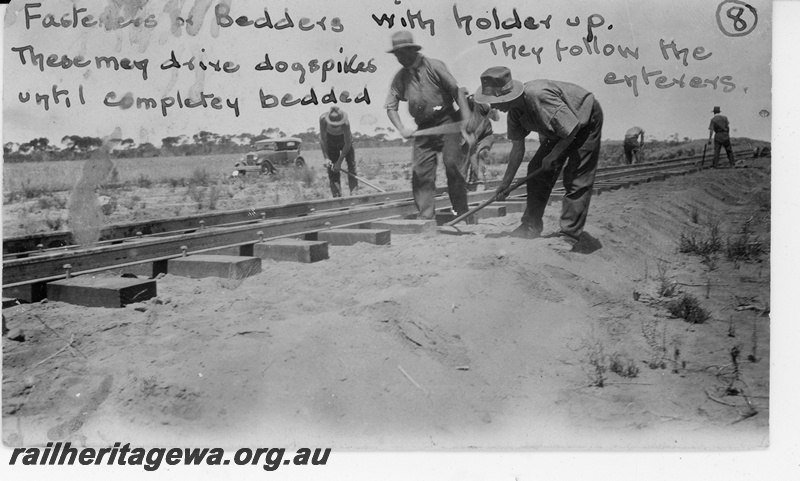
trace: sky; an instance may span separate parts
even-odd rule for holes
[[[401,20],[418,13],[427,24],[416,22],[411,30],[424,55],[444,61],[460,85],[473,92],[480,86],[480,74],[488,67],[505,64],[519,81],[544,78],[575,83],[594,93],[605,112],[604,139],[620,139],[634,124],[643,128],[649,138],[706,138],[713,107],[718,105],[731,121],[732,135],[769,140],[771,135],[771,92],[772,4],[767,0],[754,1],[755,15],[735,1],[576,1],[548,2],[477,1],[359,0],[337,1],[286,0],[254,2],[197,0],[149,1],[142,10],[114,8],[121,1],[61,0],[26,9],[24,1],[12,1],[5,14],[3,77],[3,140],[21,143],[42,136],[57,144],[66,135],[110,136],[118,128],[118,136],[160,146],[162,137],[194,134],[203,129],[220,134],[258,133],[273,126],[291,134],[318,127],[318,118],[330,105],[300,105],[262,108],[261,93],[277,100],[288,94],[297,99],[308,95],[313,87],[319,101],[333,89],[338,99],[345,90],[352,100],[368,92],[369,102],[338,104],[349,114],[353,130],[370,135],[392,126],[383,107],[391,80],[400,66],[388,51],[392,32],[403,28]],[[83,9],[78,17],[90,22],[109,12],[151,22],[109,30],[95,26],[43,27],[49,13],[58,22],[72,18],[74,8]],[[147,80],[140,68],[114,70],[94,64],[96,55],[147,63]],[[87,67],[48,67],[45,60],[52,54],[74,58],[79,55],[91,62]],[[339,74],[335,68],[322,77],[326,60],[335,66],[356,56],[364,71]],[[208,96],[206,108],[179,108],[177,96],[196,99],[201,92]],[[266,7],[275,28],[236,25],[241,15],[254,22],[263,16]],[[34,101],[37,93],[51,96],[54,88],[65,92],[57,105],[50,99],[49,111]],[[239,66],[235,73],[199,69],[199,60]],[[173,51],[180,64],[195,56],[194,70],[188,67],[161,69]],[[520,18],[519,28],[497,28],[492,8],[501,24],[512,18],[514,7]],[[28,46],[45,57],[44,73],[33,63],[30,51],[12,51]],[[588,53],[584,41],[591,25],[600,53]],[[107,98],[117,102],[128,93],[133,102],[129,109],[103,105]],[[669,49],[665,60],[660,45],[675,42],[675,50],[687,49],[685,62]],[[214,14],[220,8],[227,11],[234,25],[221,27]],[[385,13],[396,17],[393,29],[374,21]],[[414,126],[404,103],[399,107],[406,125]],[[268,55],[273,70],[255,70]],[[493,128],[499,133],[506,133],[504,116]],[[503,43],[516,49],[515,59],[504,53]],[[287,14],[294,25],[277,29]],[[667,88],[655,87],[660,75],[664,84],[674,84]],[[689,85],[694,76],[704,89]],[[153,99],[156,108],[147,109],[147,99]],[[684,86],[672,81],[683,76]],[[619,83],[608,83],[610,73]],[[647,86],[643,72],[650,74]]]

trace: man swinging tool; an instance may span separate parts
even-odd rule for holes
[[[603,118],[603,113],[592,93],[575,84],[541,79],[524,84],[512,78],[510,69],[504,67],[493,67],[481,74],[481,87],[475,94],[475,101],[489,103],[494,108],[507,113],[507,134],[512,143],[507,169],[494,197],[498,200],[505,199],[525,153],[525,137],[532,132],[539,133],[541,145],[528,164],[529,179],[527,183],[527,207],[520,226],[512,232],[512,236],[531,239],[541,236],[543,228],[543,215],[553,188],[562,170],[565,190],[559,229],[551,245],[558,250],[572,250],[582,234],[587,217],[599,156]]]
[[[453,210],[459,215],[468,211],[465,159],[461,147],[462,136],[471,143],[473,137],[465,131],[462,122],[467,110],[466,102],[455,80],[443,62],[420,54],[422,47],[414,43],[412,32],[398,31],[392,37],[392,48],[388,52],[393,54],[402,67],[393,78],[385,106],[388,118],[404,138],[413,138],[412,193],[421,219],[433,219],[435,215],[435,206],[437,154],[441,152],[447,178],[448,192]],[[416,133],[405,126],[398,112],[400,101],[407,102],[409,111],[419,129]],[[453,106],[458,103],[460,111]]]
[[[351,195],[356,195],[358,188],[358,181],[356,175],[355,153],[352,144],[352,136],[349,121],[346,113],[337,106],[332,106],[330,111],[322,115],[319,120],[320,124],[320,145],[324,159],[324,164],[327,168],[331,190],[333,197],[341,197],[341,178],[340,171],[342,162],[346,159],[349,175],[349,186]]]

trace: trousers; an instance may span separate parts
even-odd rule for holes
[[[629,165],[633,164],[634,155],[636,159],[636,163],[642,163],[641,156],[641,151],[640,146],[637,141],[636,145],[624,143],[624,153],[626,161]]]
[[[471,147],[464,141],[462,141],[462,152],[465,156],[465,160],[468,173],[466,179],[468,183],[468,191],[470,184],[477,183],[479,179],[485,181],[486,173],[486,167],[484,164],[494,143],[494,135],[490,134],[478,140]]]
[[[589,123],[583,127],[561,157],[555,159],[552,169],[534,176],[527,184],[527,203],[526,210],[522,217],[522,223],[528,224],[537,234],[541,234],[543,227],[543,215],[553,189],[562,170],[565,193],[562,203],[559,232],[578,240],[586,223],[599,158],[603,118],[603,114],[599,104],[595,100]],[[541,145],[528,164],[528,175],[540,168],[543,160],[553,149],[558,141],[548,140]]]
[[[718,165],[718,164],[722,147],[726,148],[725,149],[726,153],[730,166],[733,167],[735,163],[732,146],[730,140],[720,141],[715,139],[714,146],[714,154],[712,164],[715,169]]]
[[[327,141],[327,152],[328,159],[335,163],[339,158],[342,149],[344,145],[342,136],[328,136]],[[350,192],[358,187],[358,180],[354,176],[357,175],[354,151],[352,145],[345,157],[345,161],[347,165],[347,170],[352,176],[348,176]],[[333,197],[342,197],[341,186],[341,172],[334,172],[329,168],[328,173],[330,187]]]
[[[437,153],[441,152],[446,174],[449,198],[456,213],[461,214],[468,211],[467,192],[465,176],[467,167],[466,158],[461,148],[461,134],[447,134],[441,135],[415,137],[413,148],[412,188],[414,200],[421,219],[431,219],[435,217],[434,202],[436,190],[435,186],[437,162]]]

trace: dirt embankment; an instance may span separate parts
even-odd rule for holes
[[[516,227],[519,213],[463,227],[464,235],[393,236],[391,246],[330,247],[330,260],[310,265],[264,261],[262,274],[239,281],[166,277],[158,281],[159,298],[117,310],[78,307],[52,302],[18,306],[4,310],[9,327],[24,330],[25,342],[3,339],[3,441],[14,446],[64,440],[101,446],[119,440],[138,444],[307,445],[377,449],[556,447],[753,447],[766,443],[769,412],[769,253],[757,254],[758,260],[728,261],[723,247],[747,232],[747,245],[769,248],[769,160],[759,160],[746,169],[708,171],[607,193],[593,199],[583,252],[556,252],[544,241],[486,237]],[[703,242],[717,221],[723,250],[703,257],[676,252],[682,234]],[[690,293],[711,318],[695,324],[670,316],[666,304]],[[546,226],[555,229],[559,204],[548,207]],[[61,350],[74,338],[74,347]]]

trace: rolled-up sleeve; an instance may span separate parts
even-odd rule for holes
[[[560,138],[564,138],[568,137],[579,123],[578,119],[569,107],[557,93],[549,89],[542,89],[537,93],[536,100],[536,106],[539,113],[546,125],[550,127],[555,134]]]
[[[435,73],[439,81],[439,86],[442,91],[448,93],[454,102],[458,99],[458,83],[449,71],[444,63],[440,61],[431,59],[430,62],[431,67]]]
[[[404,90],[401,79],[402,70],[395,75],[395,76],[390,86],[389,93],[388,93],[384,107],[387,110],[397,111],[399,107],[399,102],[405,100]]]

